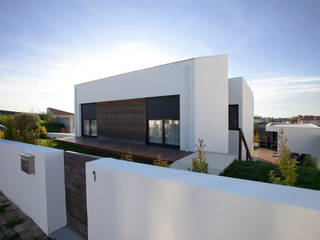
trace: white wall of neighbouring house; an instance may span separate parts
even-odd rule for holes
[[[0,190],[27,215],[47,234],[48,234],[66,225],[65,185],[64,182],[64,160],[63,151],[61,150],[34,145],[18,142],[0,139]],[[29,153],[35,155],[35,173],[29,175],[21,170],[20,153]]]
[[[302,154],[302,153],[306,154],[310,154],[315,157],[317,157],[320,165],[320,127],[310,124],[300,124],[296,125],[266,125],[266,131],[278,132],[278,138],[281,128],[284,132],[284,136],[288,139],[286,145],[291,152]],[[278,142],[279,144],[279,139]]]
[[[76,136],[81,136],[81,104],[118,100],[174,95],[180,95],[180,149],[193,151],[198,138],[204,138],[208,151],[222,152],[227,154],[228,148],[227,117],[227,91],[228,87],[227,74],[227,55],[216,56],[192,59],[154,67],[81,84],[75,86]]]
[[[127,239],[134,240],[192,240],[197,239],[206,240],[219,239],[237,240],[260,239],[258,240],[280,239],[285,240],[298,239],[319,240],[320,236],[319,222],[320,218],[320,209],[319,204],[320,192],[305,189],[258,182],[171,169],[108,158],[89,162],[86,165],[87,208],[88,214],[88,240],[104,239],[123,240]],[[94,180],[93,173],[95,170],[96,180]]]
[[[229,78],[229,104],[239,104],[239,126],[243,132],[251,154],[253,154],[253,137],[254,125],[253,121],[254,115],[254,98],[252,90],[250,89],[245,80],[241,77],[235,78]],[[229,130],[229,153],[237,155],[239,146],[239,132],[234,130]],[[246,151],[244,145],[242,147],[242,159],[246,159]]]

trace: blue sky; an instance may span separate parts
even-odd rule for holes
[[[2,0],[0,4],[0,109],[23,111],[44,111],[48,106],[70,111],[74,109],[73,94],[74,84],[151,66],[193,57],[221,54],[229,54],[229,77],[243,76],[254,91],[255,99],[255,114],[266,116],[291,116],[297,114],[320,114],[320,16],[317,12],[320,8],[320,1],[269,0],[265,1],[209,1],[193,0],[157,1],[153,0],[141,1],[88,1],[82,0],[58,1],[32,0],[28,1]]]

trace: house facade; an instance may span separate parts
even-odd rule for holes
[[[230,138],[237,138],[229,135],[229,95],[238,91],[236,85],[240,82],[239,97],[232,99],[232,105],[240,105],[232,111],[238,111],[235,120],[238,127],[245,127],[245,134],[248,139],[250,147],[252,146],[253,126],[253,95],[243,79],[233,80],[228,80],[228,55],[221,55],[207,57],[195,58],[136,71],[76,85],[75,92],[76,137],[94,137],[117,141],[123,141],[144,144],[152,144],[167,147],[175,147],[185,151],[194,151],[198,139],[204,139],[207,151],[229,153]],[[252,118],[246,127],[246,120]]]
[[[314,124],[320,126],[320,116],[307,115],[305,116],[301,116],[301,117],[297,119],[297,123],[302,124],[307,124],[309,123]]]
[[[300,154],[310,154],[315,157],[317,157],[320,161],[320,127],[313,124],[291,124],[279,125],[270,123],[266,127],[266,131],[276,133],[278,137],[281,130],[283,131],[283,135],[287,140],[286,145],[290,151],[290,152]]]
[[[74,114],[69,112],[63,111],[58,109],[50,108],[51,107],[47,108],[47,113],[51,113],[53,115],[56,122],[64,124],[65,128],[66,128],[65,131],[69,133],[74,133],[75,129],[75,123]]]

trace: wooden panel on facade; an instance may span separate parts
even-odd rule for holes
[[[144,142],[146,135],[146,122],[145,103],[145,99],[133,99],[131,100],[112,101],[106,102],[101,102],[96,104],[97,116],[98,136],[101,137],[120,139],[125,140],[125,139],[138,142]]]

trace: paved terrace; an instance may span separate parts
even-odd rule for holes
[[[77,137],[71,136],[73,137],[56,138],[57,141],[74,144],[74,145],[89,149],[95,150],[107,153],[116,155],[120,155],[128,152],[128,150],[132,151],[135,158],[143,160],[148,160],[152,161],[156,159],[159,154],[165,159],[169,161],[169,162],[173,162],[193,153],[191,152],[181,151],[177,149],[167,148],[155,146],[140,144],[120,142],[108,140],[103,140],[92,138]]]

